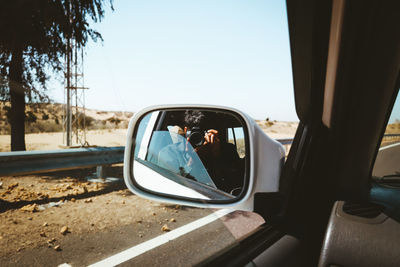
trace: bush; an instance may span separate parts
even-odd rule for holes
[[[106,120],[109,121],[110,123],[114,123],[117,127],[118,125],[121,121],[119,118],[116,117],[112,117]]]
[[[11,111],[11,107],[9,106],[4,106],[5,114],[7,122],[10,122],[11,114],[10,109]]]
[[[37,117],[32,111],[28,111],[25,115],[25,123],[26,121],[29,125],[29,123],[33,123],[37,121]]]
[[[88,127],[92,125],[94,123],[95,119],[93,117],[89,116],[86,116],[85,114],[85,121],[86,127]]]
[[[25,133],[35,133],[54,132],[60,132],[63,130],[62,126],[53,122],[49,121],[37,121],[39,122],[30,123],[26,123],[25,126]]]
[[[0,134],[4,135],[9,134],[11,133],[11,129],[9,124],[6,121],[5,124],[0,127]]]
[[[90,127],[95,120],[93,117],[87,116],[86,115],[82,113],[78,113],[78,124],[80,128],[89,127]],[[76,120],[75,119],[75,115],[72,115],[72,121]]]
[[[266,121],[265,124],[268,128],[269,127],[275,124],[273,123],[275,122],[270,121]]]

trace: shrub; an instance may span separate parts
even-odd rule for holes
[[[35,133],[54,132],[60,132],[63,130],[62,126],[53,122],[49,121],[37,121],[39,122],[30,123],[26,123],[25,128],[26,126],[25,133]]]
[[[270,121],[266,121],[265,124],[268,128],[269,127],[275,124],[273,123],[275,122]]]
[[[78,124],[80,128],[88,127],[92,125],[92,123],[96,120],[93,117],[87,116],[86,115],[82,113],[78,113]],[[72,119],[74,122],[75,118],[75,115],[72,115]]]
[[[29,123],[33,123],[37,121],[37,117],[32,111],[28,111],[25,115],[25,120],[29,125]]]
[[[10,122],[11,114],[10,109],[11,111],[11,107],[9,106],[4,106],[5,114],[7,122]]]
[[[121,121],[119,118],[116,117],[112,117],[106,120],[109,121],[110,123],[114,123],[117,127],[118,125]]]
[[[95,120],[93,117],[89,116],[86,116],[85,114],[85,123],[87,127],[91,126]]]

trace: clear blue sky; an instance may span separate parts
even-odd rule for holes
[[[392,110],[390,118],[388,123],[393,123],[400,120],[400,94],[398,94]]]
[[[145,0],[121,1],[115,0],[113,13],[107,7],[104,21],[94,26],[103,36],[104,44],[91,42],[86,49],[85,65],[85,86],[90,88],[86,93],[86,107],[95,109],[106,110],[138,111],[146,106],[158,104],[189,103],[214,104],[235,107],[258,119],[268,118],[275,120],[298,121],[295,113],[286,9],[284,1],[242,0],[235,1],[211,0],[194,1],[182,0]],[[49,94],[58,102],[63,102],[63,85],[54,85]]]

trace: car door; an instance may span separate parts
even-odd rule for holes
[[[398,77],[400,66],[400,35],[397,18],[400,7],[398,2],[355,1],[295,1],[288,0],[287,5],[297,114],[301,121],[281,176],[279,195],[274,196],[265,194],[255,199],[256,210],[263,214],[273,229],[276,229],[275,236],[271,233],[263,238],[264,252],[254,259],[253,263],[260,265],[273,262],[277,266],[316,266],[319,261],[324,238],[332,209],[337,200],[365,203],[371,202],[371,174],[382,136],[399,88]],[[260,249],[257,238],[248,243],[243,242],[244,249],[238,258]],[[383,250],[378,250],[389,258],[385,265],[393,264],[396,260]],[[354,238],[351,233],[342,237],[343,245]],[[341,265],[340,261],[324,262],[321,256],[321,266],[336,264]],[[340,256],[350,259],[353,255],[350,251]],[[349,265],[360,266],[359,261],[355,260]],[[395,217],[387,208],[384,212],[391,217]],[[359,244],[353,243],[353,250]],[[361,257],[366,255],[361,252]]]
[[[333,1],[328,4],[308,1],[308,6],[302,6],[294,1],[288,1],[289,30],[291,35],[293,68],[297,111],[302,123],[296,136],[295,145],[285,167],[283,183],[289,195],[286,223],[289,229],[301,237],[302,255],[308,264],[317,265],[323,236],[326,229],[330,212],[335,201],[340,200],[364,203],[370,201],[371,177],[372,169],[381,138],[398,90],[399,56],[399,33],[396,16],[399,6],[395,1],[381,3],[370,1]],[[351,233],[343,239],[352,239]],[[352,257],[350,252],[346,257]]]

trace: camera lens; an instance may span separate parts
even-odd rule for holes
[[[196,127],[195,127],[191,129],[193,130],[187,132],[187,136],[189,139],[189,143],[195,148],[202,145],[204,141],[204,133],[200,128]]]
[[[202,145],[203,141],[203,134],[199,133],[200,132],[196,132],[194,133],[190,136],[189,141],[192,145],[193,146],[198,146]]]

